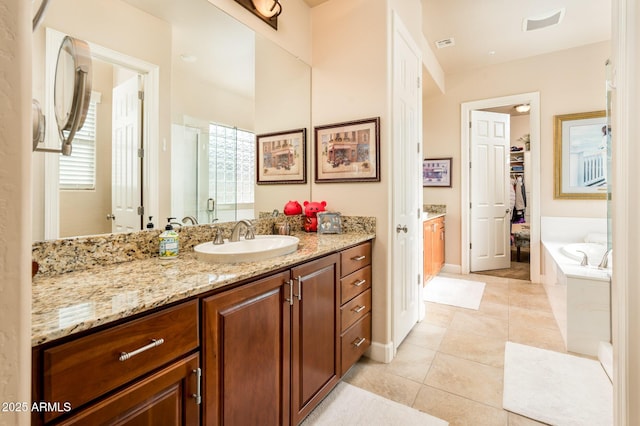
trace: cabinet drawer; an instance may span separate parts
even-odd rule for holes
[[[351,325],[371,311],[371,289],[368,289],[341,307],[341,331],[343,332]]]
[[[359,359],[371,344],[371,314],[369,313],[364,317],[348,329],[341,337],[341,375],[344,375],[349,368]]]
[[[341,304],[342,304],[350,300],[357,295],[370,288],[371,286],[371,266],[367,266],[341,279]]]
[[[44,367],[43,397],[45,401],[56,402],[68,402],[74,408],[163,365],[198,347],[198,303],[194,300],[100,332],[95,333],[44,351],[43,355]],[[46,419],[55,417],[58,413],[53,413]],[[136,352],[144,347],[149,349]]]
[[[343,277],[367,265],[371,265],[371,243],[367,242],[352,248],[345,250],[341,253],[341,276]]]

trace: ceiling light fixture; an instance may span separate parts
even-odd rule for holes
[[[531,106],[528,104],[523,104],[515,106],[515,110],[520,113],[525,113],[530,111]]]

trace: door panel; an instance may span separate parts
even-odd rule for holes
[[[471,116],[471,197],[471,271],[510,268],[510,236],[509,231],[510,215],[509,192],[509,146],[510,122],[509,115],[482,111],[472,111]]]
[[[392,267],[393,285],[393,341],[395,350],[418,321],[420,314],[422,261],[422,225],[421,220],[422,200],[421,173],[422,167],[421,144],[421,91],[419,87],[421,68],[420,51],[399,18],[394,14],[393,49],[393,159],[393,183],[392,187],[393,211]]]
[[[142,113],[142,102],[138,95],[141,84],[141,76],[134,76],[113,89],[112,136],[112,214],[114,215],[112,232],[127,232],[140,230],[142,225],[141,217],[138,213],[138,207],[142,206],[141,181],[141,158],[139,158],[138,151],[141,147]]]

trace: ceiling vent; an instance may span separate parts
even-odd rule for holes
[[[450,38],[442,39],[435,42],[436,48],[440,49],[453,46],[455,45],[455,41],[452,37]]]
[[[547,13],[543,16],[540,16],[532,18],[525,18],[523,21],[522,30],[526,32],[535,30],[559,24],[562,20],[565,13],[565,8],[564,8]]]

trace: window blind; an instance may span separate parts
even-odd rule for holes
[[[77,131],[73,140],[72,151],[71,156],[59,156],[59,188],[65,190],[91,190],[95,189],[96,179],[96,141],[97,115],[97,103],[93,95],[91,100],[83,127]]]

